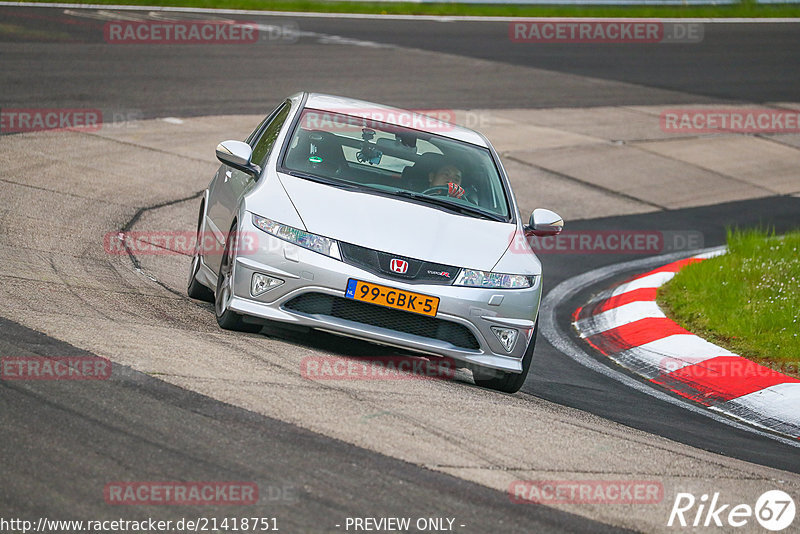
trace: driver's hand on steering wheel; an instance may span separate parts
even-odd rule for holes
[[[475,204],[473,200],[469,198],[465,189],[460,185],[462,180],[462,172],[454,165],[448,164],[441,167],[435,172],[431,172],[428,177],[429,187],[422,194],[448,195],[448,197],[460,199]]]
[[[453,182],[447,182],[448,192],[448,196],[461,199],[464,196],[466,192],[463,187],[460,186],[460,184]]]

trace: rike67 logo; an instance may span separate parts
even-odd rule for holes
[[[753,526],[753,519],[765,529],[776,532],[788,528],[794,521],[796,513],[796,505],[791,496],[780,490],[765,491],[756,501],[755,505],[726,503],[717,491],[711,496],[704,494],[698,499],[692,493],[677,493],[667,524],[668,527],[738,527]]]

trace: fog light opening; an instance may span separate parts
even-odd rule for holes
[[[517,329],[493,326],[491,328],[492,331],[501,343],[507,352],[511,352],[513,349],[518,336],[518,332]]]
[[[274,288],[283,284],[283,280],[260,273],[254,273],[251,280],[251,285],[250,292],[252,297],[257,297]]]

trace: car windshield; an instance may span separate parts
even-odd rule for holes
[[[484,216],[505,220],[509,217],[509,209],[503,183],[488,149],[430,133],[380,122],[365,117],[306,108],[298,121],[283,162],[284,170],[339,183],[372,189],[453,209],[472,216]],[[421,126],[431,129],[453,127],[432,119],[421,118]]]

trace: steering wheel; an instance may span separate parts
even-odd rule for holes
[[[323,175],[331,175],[338,176],[342,174],[342,168],[340,164],[336,163],[331,163],[322,161],[320,157],[320,161],[309,161],[309,168],[313,171],[320,172],[318,171],[323,171]]]
[[[422,194],[426,195],[441,196],[449,196],[449,186],[445,185],[439,185],[437,186],[431,187],[423,191]],[[473,204],[477,205],[478,204],[467,196],[469,195],[465,192],[460,198],[464,200]]]

